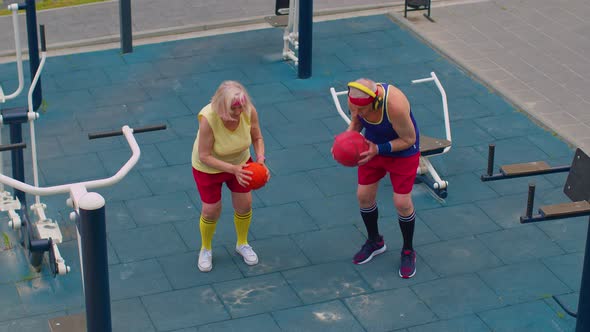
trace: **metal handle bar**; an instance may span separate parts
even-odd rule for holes
[[[112,185],[122,180],[135,165],[138,161],[140,156],[140,150],[133,134],[133,129],[126,125],[121,130],[127,141],[132,152],[132,155],[116,174],[108,178],[88,181],[61,185],[48,187],[42,187],[32,186],[1,174],[0,175],[0,183],[4,184],[27,193],[35,195],[43,196],[66,193],[69,193],[71,188],[82,186],[88,189],[100,188]]]
[[[92,140],[93,139],[103,138],[107,137],[118,136],[123,134],[122,130],[117,130],[115,131],[102,132],[96,133],[92,133],[88,135],[88,138]],[[140,133],[159,130],[163,130],[167,128],[168,127],[164,124],[159,124],[161,125],[146,126],[137,128],[133,128],[133,132],[136,133]]]
[[[446,93],[436,74],[434,72],[430,72],[431,77],[420,79],[412,80],[412,84],[423,83],[427,82],[434,81],[441,95],[443,107],[445,125],[445,129],[446,139],[450,142],[452,141],[449,115],[448,110],[448,106]],[[447,146],[444,150],[445,153],[451,148]]]
[[[6,151],[11,150],[22,149],[26,148],[26,143],[22,142],[20,143],[10,144],[0,145],[0,151]]]

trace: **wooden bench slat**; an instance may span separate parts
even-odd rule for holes
[[[451,146],[451,142],[445,139],[435,138],[423,135],[420,135],[420,151],[423,156],[425,156],[440,153],[447,147]]]
[[[539,210],[542,215],[546,217],[565,217],[571,215],[583,213],[590,213],[590,203],[587,201],[578,201],[574,202],[571,202],[552,205],[544,206],[540,207]]]
[[[517,164],[513,164],[501,166],[500,172],[506,176],[515,175],[531,174],[539,171],[546,170],[552,168],[544,161],[536,161],[534,162],[523,163]]]

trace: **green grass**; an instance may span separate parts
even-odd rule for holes
[[[40,0],[42,1],[37,1],[36,6],[37,11],[48,9],[66,7],[79,5],[98,2],[103,2],[107,0]],[[0,0],[0,4],[3,9],[0,10],[0,15],[10,15],[10,11],[6,9],[7,4]]]
[[[2,238],[4,249],[4,250],[8,250],[12,248],[12,244],[8,235],[6,232],[3,232],[2,234]]]

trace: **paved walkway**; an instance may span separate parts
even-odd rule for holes
[[[107,198],[107,221],[113,325],[115,331],[293,331],[572,331],[575,323],[549,296],[556,295],[574,311],[577,303],[588,217],[521,225],[517,221],[524,208],[528,181],[537,182],[536,206],[567,201],[562,189],[566,174],[483,183],[478,179],[486,165],[488,143],[497,144],[497,164],[544,159],[553,164],[570,163],[574,150],[553,133],[534,124],[521,110],[529,111],[507,92],[493,89],[474,78],[468,69],[471,48],[449,47],[450,59],[439,54],[403,26],[434,34],[427,30],[435,27],[446,38],[431,38],[433,46],[445,52],[445,41],[463,45],[470,40],[455,24],[478,25],[484,18],[471,21],[472,11],[485,7],[490,20],[512,10],[520,14],[507,17],[516,20],[531,12],[518,10],[524,3],[477,2],[453,6],[446,0],[432,12],[437,23],[429,23],[418,13],[411,13],[410,24],[397,14],[364,16],[320,22],[314,26],[314,76],[308,80],[296,80],[295,69],[280,59],[282,30],[264,27],[257,30],[139,46],[131,54],[121,55],[117,49],[49,58],[43,80],[46,111],[37,124],[42,186],[109,176],[130,156],[122,139],[86,140],[88,132],[115,128],[127,123],[133,126],[166,122],[169,130],[139,136],[143,156],[137,168],[120,184],[100,192]],[[450,153],[431,159],[443,178],[450,182],[448,199],[440,201],[419,183],[412,192],[418,215],[415,242],[418,255],[418,273],[414,279],[402,280],[396,275],[401,238],[391,200],[391,186],[384,182],[379,195],[380,226],[390,251],[362,266],[354,266],[349,260],[364,240],[364,231],[355,200],[355,170],[337,165],[328,152],[334,135],[345,128],[329,97],[329,86],[344,90],[346,82],[361,75],[396,83],[408,94],[423,134],[437,136],[442,133],[440,96],[432,85],[410,85],[410,80],[426,76],[435,70],[447,90],[454,141]],[[259,108],[273,181],[254,193],[254,217],[250,237],[262,263],[250,268],[231,252],[235,240],[228,197],[215,239],[213,272],[200,274],[194,266],[199,242],[197,222],[200,205],[190,172],[190,152],[196,130],[195,114],[210,97],[219,81],[232,78],[244,82]],[[60,249],[72,268],[71,274],[56,279],[29,271],[26,259],[4,217],[0,222],[0,231],[9,237],[0,244],[0,331],[48,331],[47,320],[84,310],[76,241],[63,196],[42,200],[49,205],[48,215],[60,222],[67,239]],[[15,86],[12,63],[0,65],[0,83],[9,90]],[[507,37],[510,23],[502,21],[498,34]],[[24,105],[23,96],[6,106]],[[518,68],[505,71],[515,76]],[[493,11],[499,4],[507,10]],[[537,1],[541,7],[551,1]]]

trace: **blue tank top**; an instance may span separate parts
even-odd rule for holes
[[[394,129],[389,119],[387,111],[388,84],[380,83],[384,90],[385,91],[383,107],[380,111],[382,112],[380,123],[375,123],[369,122],[359,116],[359,118],[365,130],[365,138],[373,143],[378,144],[385,143],[400,137]],[[416,135],[416,141],[414,145],[404,150],[381,154],[387,156],[404,157],[411,156],[419,152],[419,130],[410,107],[410,117],[415,129]]]

